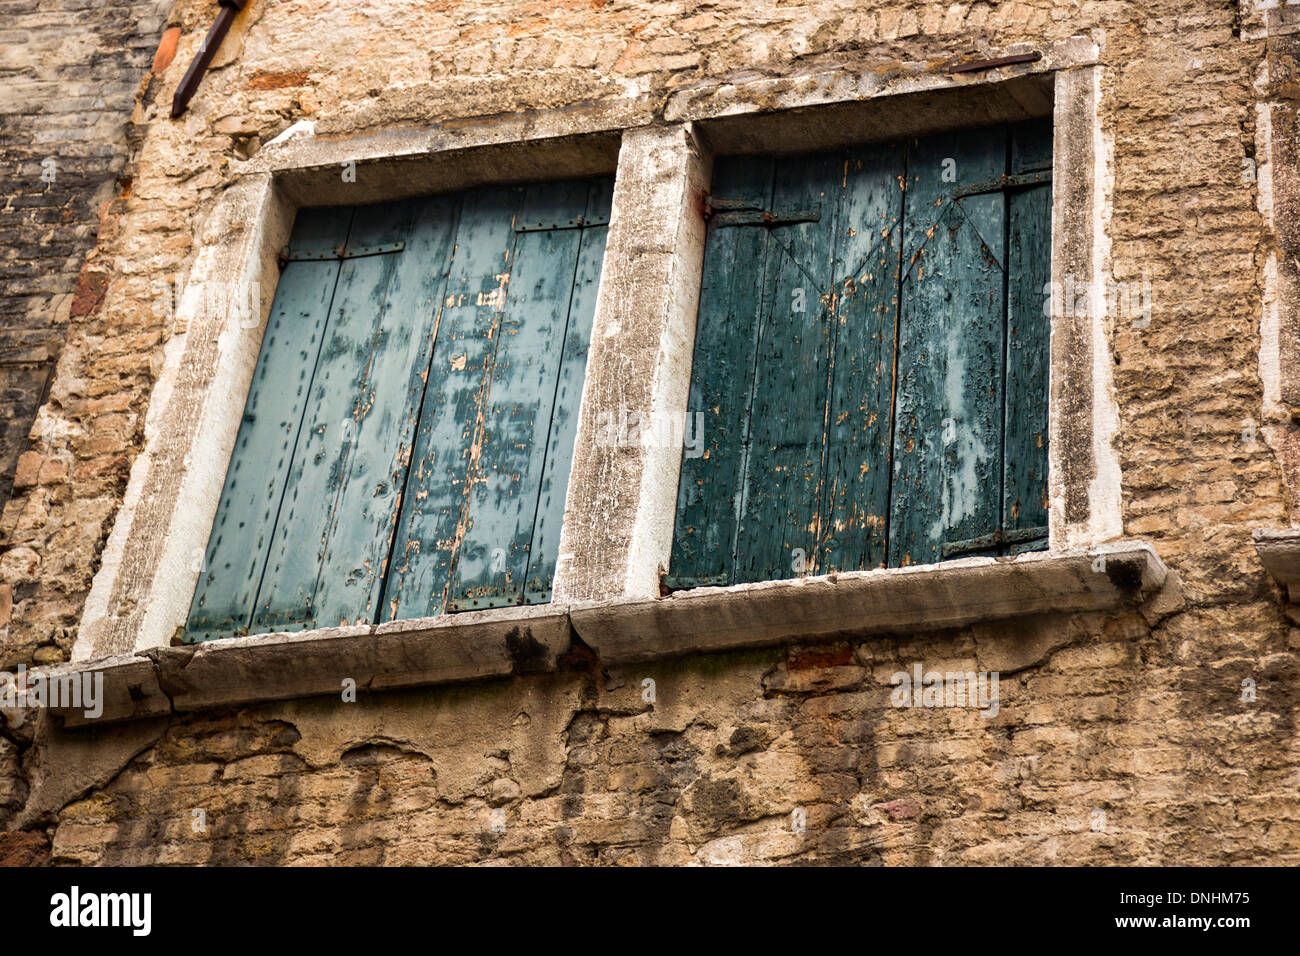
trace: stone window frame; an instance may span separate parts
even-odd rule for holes
[[[1300,427],[1300,277],[1300,145],[1300,110],[1292,90],[1295,63],[1300,56],[1300,4],[1295,0],[1240,0],[1241,40],[1264,41],[1261,62],[1255,76],[1255,138],[1253,154],[1243,160],[1242,183],[1255,188],[1257,209],[1265,226],[1266,241],[1261,272],[1260,340],[1258,361],[1262,392],[1259,423],[1252,418],[1243,419],[1243,436],[1263,438],[1281,462],[1283,479],[1292,505],[1287,528],[1260,527],[1253,530],[1254,544],[1263,566],[1279,586],[1286,602],[1300,605],[1300,504]]]
[[[1099,119],[1101,73],[1095,44],[1079,36],[1042,50],[1038,61],[955,75],[922,63],[888,74],[842,70],[679,91],[657,115],[641,100],[443,124],[430,130],[392,130],[345,139],[317,139],[309,122],[290,127],[246,163],[207,217],[146,419],[145,438],[82,616],[70,668],[110,670],[107,717],[117,719],[244,701],[339,692],[341,674],[372,690],[552,670],[579,639],[607,665],[668,655],[842,635],[935,629],[1035,613],[1105,610],[1167,593],[1166,570],[1149,544],[1123,540],[1106,296],[1094,292],[1083,307],[1062,302],[1063,277],[1105,289],[1111,152]],[[954,115],[987,124],[1051,114],[1054,126],[1049,491],[1049,549],[1045,552],[702,589],[660,597],[659,576],[671,549],[705,232],[703,209],[714,153],[803,151],[954,129]],[[248,390],[279,273],[275,257],[288,238],[295,210],[332,191],[351,205],[499,183],[615,173],[610,226],[589,354],[551,603],[380,624],[237,637],[181,647],[168,646],[186,618]],[[601,417],[627,409],[641,414],[641,443],[622,446],[596,441]],[[201,308],[215,290],[259,297],[257,317]],[[340,189],[340,167],[354,163],[355,179]]]
[[[1241,40],[1254,40],[1292,34],[1300,32],[1300,4],[1295,0],[1238,0],[1238,32]]]

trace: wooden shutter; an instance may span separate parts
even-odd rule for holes
[[[202,567],[187,626],[186,640],[205,640],[246,630],[260,586],[290,466],[293,460],[341,263],[332,258],[289,260],[281,274]],[[346,243],[352,209],[319,209],[300,212],[290,245],[291,254]]]
[[[295,227],[187,628],[187,641],[236,633],[372,622],[458,609],[488,589],[494,604],[549,600],[612,184],[602,180],[489,189],[413,202],[302,212]]]
[[[716,163],[689,408],[704,415],[704,455],[684,454],[669,587],[748,581],[939,560],[946,552],[991,553],[1042,545],[1046,488],[1047,326],[1042,293],[1050,263],[1050,125],[1044,121],[810,156],[724,159]]]
[[[897,368],[889,564],[898,566],[939,561],[944,540],[970,540],[997,530],[1000,505],[1003,364],[1005,203],[1001,192],[955,198],[960,187],[996,180],[1005,169],[1006,144],[1004,131],[973,130],[922,140],[910,153],[904,216],[899,345]],[[956,180],[948,183],[942,177],[946,158]]]
[[[739,527],[756,349],[762,316],[767,302],[767,254],[770,238],[769,229],[737,221],[741,211],[768,209],[771,197],[772,160],[720,159],[715,169],[713,197],[716,209],[707,233],[688,413],[701,415],[702,455],[684,455],[679,486],[675,541],[671,567],[675,584],[685,587],[730,583],[734,575],[736,540]]]
[[[1048,519],[1047,455],[1049,392],[1049,299],[1044,293],[1051,280],[1051,184],[1047,181],[1008,192],[1009,243],[1008,258],[1007,368],[1003,526],[1008,533],[1010,553],[1045,547]],[[1052,161],[1052,131],[1047,123],[1024,123],[1011,128],[1011,173],[1031,181],[1050,176]]]
[[[312,382],[308,408],[291,465],[252,622],[255,631],[365,623],[374,620],[376,592],[386,558],[385,525],[392,522],[413,422],[408,413],[412,376],[427,359],[433,300],[450,243],[449,210],[445,200],[413,223],[413,204],[360,207],[355,213],[347,245],[359,253],[409,239],[409,248],[342,260],[328,327]]]
[[[826,438],[826,474],[819,525],[821,535],[817,569],[824,572],[878,567],[886,561],[890,490],[890,458],[900,256],[903,199],[904,147],[893,144],[854,150],[846,159],[836,240],[832,358]]]

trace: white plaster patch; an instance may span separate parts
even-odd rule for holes
[[[287,128],[267,143],[267,147],[280,145],[297,136],[305,136],[313,139],[315,135],[315,122],[306,120],[300,120]]]

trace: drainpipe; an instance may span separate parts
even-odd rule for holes
[[[219,11],[217,17],[200,47],[198,53],[190,65],[174,95],[171,113],[173,119],[183,114],[238,13],[244,9],[249,0],[219,0]]]

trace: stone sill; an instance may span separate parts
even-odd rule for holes
[[[793,641],[933,631],[1045,612],[1072,613],[1109,610],[1125,605],[1139,605],[1161,590],[1169,573],[1149,543],[1126,541],[1068,554],[1027,553],[1015,558],[965,558],[933,564],[676,592],[668,598],[631,603],[615,602],[569,609],[573,629],[606,665],[640,662],[662,657],[773,645]]]
[[[360,691],[379,691],[555,671],[577,640],[592,650],[605,667],[689,654],[774,646],[789,642],[933,631],[1045,612],[1066,614],[1142,606],[1162,590],[1169,573],[1150,544],[1123,540],[1085,552],[1023,554],[1016,558],[969,558],[928,565],[691,590],[652,600],[502,608],[384,624],[247,636],[36,669],[28,674],[52,677],[89,671],[104,673],[103,714],[90,720],[79,710],[54,710],[68,726],[113,722],[265,701],[341,694],[343,679],[352,678]]]
[[[1266,570],[1283,589],[1290,603],[1300,603],[1300,529],[1261,529],[1252,532],[1256,550]]]

